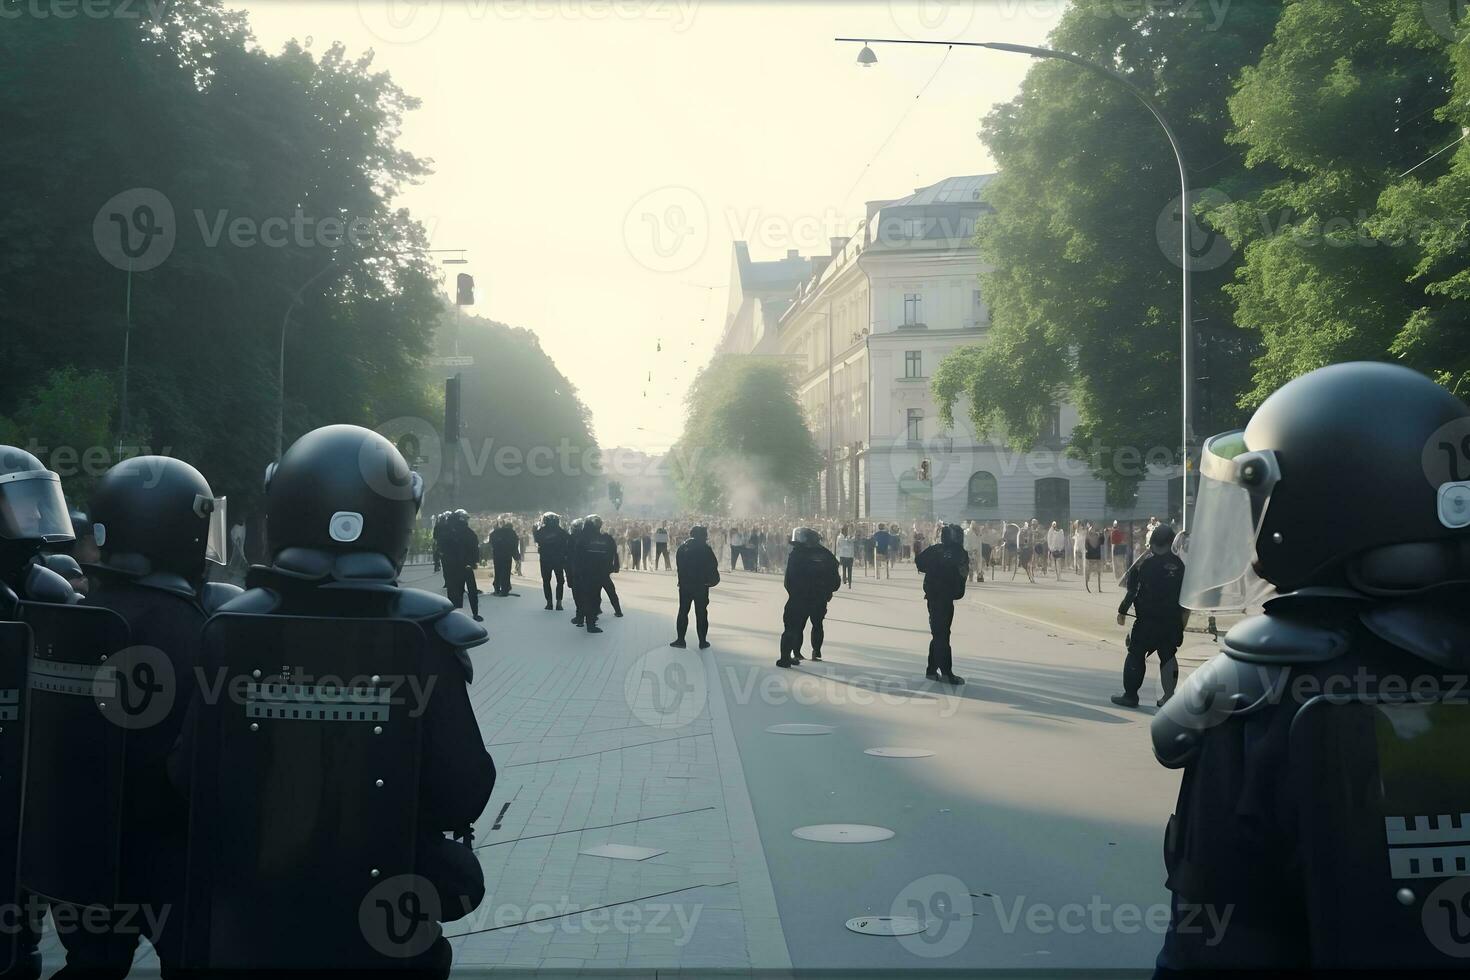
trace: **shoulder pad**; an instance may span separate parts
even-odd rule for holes
[[[1226,653],[1220,653],[1189,675],[1151,722],[1151,733],[1155,757],[1167,768],[1182,768],[1194,757],[1207,731],[1236,717],[1243,717],[1279,700],[1290,676],[1290,666],[1283,664],[1246,663]]]
[[[276,611],[281,603],[279,593],[267,588],[258,587],[244,590],[238,595],[216,608],[207,610],[212,613],[235,613],[249,615],[267,615]]]
[[[37,563],[31,565],[27,572],[24,590],[28,601],[53,604],[74,604],[80,601],[81,597],[64,577],[44,564]]]
[[[431,629],[438,637],[451,646],[461,650],[478,646],[488,641],[489,636],[484,627],[459,611],[443,596],[416,589],[400,589],[393,607],[393,616],[417,622],[426,629]]]
[[[133,579],[133,584],[142,587],[154,589],[182,597],[192,599],[197,598],[198,593],[193,585],[186,579],[174,573],[158,571]]]
[[[244,594],[244,590],[240,587],[228,583],[216,582],[207,582],[202,587],[199,598],[202,606],[206,614],[211,614],[234,599]]]
[[[1427,595],[1373,605],[1360,612],[1361,621],[1374,636],[1391,645],[1440,667],[1463,671],[1467,665],[1465,638],[1470,631],[1470,612],[1467,608],[1464,593],[1457,591],[1443,596]]]
[[[1232,627],[1224,637],[1223,650],[1230,658],[1252,664],[1322,663],[1335,659],[1348,651],[1351,639],[1345,623],[1340,627],[1332,622],[1338,617],[1330,614],[1310,616],[1294,613],[1271,612],[1246,618]]]

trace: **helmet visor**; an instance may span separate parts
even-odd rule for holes
[[[0,538],[55,543],[75,540],[70,517],[58,475],[49,471],[41,470],[10,474],[0,478]]]
[[[195,511],[201,516],[208,515],[209,519],[205,556],[206,560],[219,565],[227,565],[229,560],[228,545],[227,497],[211,498],[198,496],[195,502]]]
[[[1180,601],[1184,607],[1199,610],[1242,610],[1265,599],[1275,590],[1254,572],[1255,544],[1278,473],[1273,453],[1248,452],[1242,431],[1215,436],[1206,442],[1201,457],[1199,495],[1187,539],[1177,542],[1177,551],[1186,562]]]

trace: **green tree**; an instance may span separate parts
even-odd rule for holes
[[[697,374],[686,399],[688,408],[683,434],[672,450],[674,483],[686,505],[698,513],[750,512],[766,505],[793,504],[813,487],[821,466],[821,457],[798,402],[793,374],[785,365],[766,360],[735,356],[719,356]]]
[[[60,474],[69,501],[75,506],[84,505],[107,459],[104,448],[112,434],[112,414],[117,400],[110,378],[102,372],[82,372],[70,366],[48,373],[40,383],[26,389],[14,415],[10,417],[0,416],[0,444],[14,445],[38,455]]]
[[[980,133],[998,163],[999,175],[986,190],[994,212],[981,221],[976,237],[988,270],[981,275],[982,294],[990,305],[993,327],[983,343],[956,351],[938,368],[932,385],[946,425],[963,397],[976,430],[1028,449],[1044,435],[1055,402],[1069,397],[1080,413],[1069,451],[1086,458],[1115,491],[1129,489],[1137,477],[1110,471],[1111,448],[1178,447],[1180,395],[1179,340],[1178,175],[1169,146],[1156,122],[1124,87],[1070,63],[1040,60],[1030,69],[1018,97],[993,109]],[[1118,69],[1158,101],[1180,135],[1192,165],[1191,188],[1229,184],[1241,171],[1239,152],[1226,145],[1229,80],[1257,58],[1280,11],[1274,0],[1233,3],[1220,15],[1203,3],[1183,12],[1158,4],[1119,5],[1109,0],[1080,0],[1066,10],[1049,45]],[[1249,358],[1220,287],[1231,276],[1232,261],[1198,272],[1195,317],[1202,349],[1212,354],[1203,369],[1201,429],[1230,424]]]
[[[0,313],[0,359],[15,382],[0,388],[0,413],[19,420],[35,382],[62,366],[105,376],[117,392],[125,329],[125,298],[131,297],[130,441],[167,450],[197,465],[216,489],[249,506],[274,447],[277,363],[283,318],[300,290],[287,335],[285,441],[324,422],[374,423],[396,415],[428,412],[419,379],[440,307],[436,269],[424,250],[424,231],[392,201],[402,187],[427,173],[427,164],[397,147],[400,119],[417,105],[366,57],[350,59],[339,45],[314,52],[294,43],[274,55],[254,44],[245,14],[225,9],[219,0],[190,0],[155,6],[119,3],[116,17],[6,17],[0,35],[0,85],[28,96],[0,103]],[[130,275],[103,259],[93,225],[106,201],[139,188],[157,191],[172,207],[176,240],[162,265]],[[253,229],[284,221],[272,242],[231,235],[240,218]]]
[[[1413,0],[1298,0],[1288,6],[1259,64],[1245,71],[1229,106],[1235,125],[1230,139],[1247,148],[1247,164],[1272,175],[1245,197],[1212,209],[1208,216],[1246,256],[1229,291],[1237,304],[1236,322],[1260,335],[1263,348],[1242,403],[1252,407],[1293,377],[1335,361],[1396,358],[1427,372],[1464,395],[1470,388],[1470,351],[1464,325],[1470,315],[1466,231],[1470,224],[1470,150],[1462,143],[1455,152],[1424,162],[1457,139],[1470,120],[1470,52],[1441,32],[1450,24],[1429,19],[1432,5]]]
[[[573,385],[560,371],[532,331],[445,308],[436,343],[439,357],[456,353],[473,357],[473,365],[458,367],[430,367],[425,375],[442,412],[443,378],[456,372],[462,376],[463,439],[458,447],[461,485],[455,505],[477,511],[571,510],[583,503],[598,481],[600,461],[589,412]],[[446,508],[449,504],[442,492],[438,498]]]

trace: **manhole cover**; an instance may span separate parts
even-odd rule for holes
[[[830,726],[811,724],[779,724],[767,728],[765,732],[781,735],[823,735],[832,733],[834,729]]]
[[[898,747],[877,747],[864,750],[865,754],[878,757],[906,759],[931,757],[936,754],[932,751],[918,748]]]
[[[847,843],[867,843],[883,841],[895,837],[894,832],[886,828],[866,825],[843,824],[801,826],[792,832],[794,836],[800,839],[818,842]]]
[[[866,935],[895,937],[908,936],[924,933],[927,929],[927,924],[913,917],[904,916],[896,917],[863,916],[850,919],[846,922],[846,928],[851,931]]]
[[[605,844],[580,851],[581,854],[618,860],[642,861],[666,853],[665,850],[621,844]]]

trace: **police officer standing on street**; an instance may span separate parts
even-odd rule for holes
[[[1464,767],[1470,748],[1463,689],[1470,655],[1470,408],[1446,390],[1405,366],[1350,362],[1319,369],[1285,384],[1261,404],[1244,430],[1209,438],[1201,451],[1197,520],[1191,528],[1182,602],[1194,609],[1264,608],[1231,628],[1218,655],[1193,672],[1151,722],[1154,754],[1167,767],[1184,769],[1178,800],[1165,834],[1165,863],[1174,912],[1157,964],[1160,977],[1239,968],[1264,971],[1463,969],[1470,946],[1464,918],[1470,895],[1465,857],[1470,790]]]
[[[924,577],[923,589],[928,607],[931,636],[926,677],[953,685],[964,684],[964,679],[953,673],[950,637],[954,614],[954,602],[964,596],[969,575],[968,556],[965,550],[963,529],[957,524],[943,524],[940,530],[939,541],[925,549],[916,559],[916,568]]]
[[[679,609],[676,621],[677,638],[669,644],[676,648],[685,648],[690,609],[694,610],[699,649],[707,649],[711,645],[708,641],[708,616],[709,590],[720,583],[719,561],[707,542],[707,527],[695,524],[690,530],[690,536],[676,549],[675,562],[679,595]]]
[[[585,625],[589,633],[603,633],[597,622],[601,614],[601,599],[603,591],[611,589],[610,575],[620,568],[616,544],[611,536],[603,532],[601,517],[593,513],[583,519],[581,531],[573,540],[571,561],[574,573],[573,581],[574,597],[578,605],[577,614],[582,622],[573,621],[575,625]],[[621,617],[621,611],[614,598],[615,614]]]
[[[461,509],[453,512],[446,522],[440,547],[444,570],[448,598],[456,609],[462,608],[467,595],[471,612],[475,622],[484,621],[479,612],[479,594],[475,571],[482,559],[479,538],[469,524],[467,512]]]
[[[803,633],[808,619],[811,624],[812,660],[820,661],[824,638],[823,623],[832,595],[841,587],[841,572],[835,556],[821,544],[821,534],[811,527],[796,527],[791,534],[791,546],[784,577],[784,586],[788,596],[783,615],[784,626],[777,666],[786,668],[803,659],[801,652]]]
[[[58,474],[47,470],[37,457],[14,446],[0,446],[0,620],[17,621],[22,600],[70,603],[78,598],[63,577],[45,566],[41,549],[75,540]],[[0,956],[0,977],[4,980],[35,980],[42,972],[42,959],[38,946],[45,905],[36,906],[24,896],[0,894],[0,903],[18,903],[5,926],[14,933],[16,960],[9,968]],[[18,816],[18,797],[21,783],[18,774],[5,774],[11,779],[4,791],[17,794],[9,800],[12,816]],[[16,837],[0,842],[14,856],[19,848]],[[0,861],[0,865],[14,873],[12,861]],[[13,654],[24,657],[24,650]]]
[[[424,682],[413,709],[419,721],[417,810],[413,873],[431,886],[439,901],[440,922],[467,916],[484,897],[484,874],[470,847],[472,828],[488,802],[497,775],[468,695],[474,672],[468,651],[488,641],[487,633],[440,596],[398,585],[424,486],[393,444],[375,432],[352,425],[331,425],[301,436],[266,473],[269,564],[252,569],[246,592],[221,608],[223,628],[234,619],[280,618],[283,630],[299,617],[388,620],[417,624],[424,640],[419,669]],[[414,969],[428,976],[448,976],[453,953],[441,933],[421,954],[385,961],[384,968]],[[324,736],[299,758],[279,758],[270,763],[283,768],[318,765],[323,786],[334,778]],[[296,933],[303,952],[319,960],[311,921],[282,921],[279,928]],[[322,821],[361,819],[363,815],[339,812],[325,799],[304,801],[305,808],[322,807]],[[180,761],[196,757],[196,730],[189,726],[177,753]],[[274,815],[262,813],[253,818],[264,827]],[[342,661],[350,670],[352,651],[342,651]],[[325,919],[340,920],[324,909]]]
[[[566,570],[569,559],[571,542],[566,530],[562,528],[560,516],[553,512],[546,512],[533,535],[536,543],[547,610],[561,610]],[[552,580],[554,575],[556,583],[555,593],[553,597]]]
[[[194,689],[201,631],[206,618],[222,604],[242,594],[238,586],[206,582],[208,561],[222,566],[228,558],[225,500],[216,498],[207,480],[190,464],[169,457],[143,456],[117,463],[101,478],[91,499],[91,515],[100,555],[92,570],[96,586],[82,604],[111,610],[128,623],[131,647],[113,660],[120,678],[118,696],[136,727],[128,732],[122,798],[119,906],[86,928],[58,931],[67,953],[67,975],[124,977],[132,966],[140,937],[146,934],[166,972],[179,966],[188,821],[188,804],[169,780],[168,762]],[[80,906],[53,906],[65,921],[83,921]]]
[[[510,517],[503,514],[498,518],[496,528],[490,533],[488,542],[490,546],[494,570],[493,590],[495,595],[503,597],[511,594],[511,570],[513,563],[518,563],[521,557],[519,536],[512,524]]]
[[[1118,609],[1117,624],[1123,626],[1130,608],[1136,610],[1136,621],[1127,638],[1127,654],[1123,673],[1124,693],[1110,697],[1113,703],[1125,707],[1138,707],[1139,693],[1145,675],[1145,661],[1148,654],[1157,652],[1159,659],[1162,694],[1157,703],[1161,708],[1174,693],[1178,676],[1175,654],[1183,639],[1184,615],[1178,602],[1184,577],[1184,562],[1170,550],[1175,537],[1173,529],[1161,523],[1155,527],[1149,538],[1150,553],[1132,567],[1126,577],[1126,592]]]

